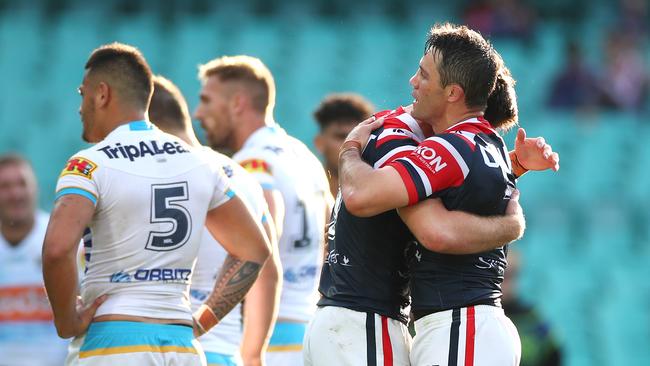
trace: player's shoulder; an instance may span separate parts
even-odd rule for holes
[[[380,127],[373,131],[372,135],[376,136],[379,143],[386,138],[390,137],[392,139],[400,137],[412,139],[419,142],[425,139],[424,133],[418,122],[401,106],[391,111],[385,111],[377,113],[376,116],[385,118],[382,124]]]
[[[81,150],[71,155],[66,162],[60,176],[71,175],[75,175],[82,176],[89,179],[92,179],[93,174],[97,171],[100,166],[104,166],[105,159],[100,152],[96,149],[97,145]]]

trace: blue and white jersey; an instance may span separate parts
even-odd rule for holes
[[[246,141],[241,149],[232,158],[238,162],[257,179],[265,190],[278,190],[283,196],[285,214],[279,241],[279,252],[283,270],[283,284],[278,318],[308,322],[315,311],[318,298],[318,276],[322,263],[322,250],[326,220],[327,203],[326,199],[329,187],[325,172],[320,162],[302,142],[289,136],[278,124],[257,129]]]
[[[63,170],[57,184],[57,199],[63,195],[74,194],[86,197],[96,206],[94,216],[89,226],[90,238],[86,234],[86,272],[81,285],[81,292],[84,302],[89,303],[101,295],[108,294],[107,300],[97,309],[96,316],[115,314],[192,321],[189,297],[189,284],[204,230],[205,219],[208,211],[221,205],[232,197],[229,181],[220,165],[204,153],[193,149],[174,136],[164,133],[147,121],[138,121],[122,125],[111,132],[103,141],[74,155]]]
[[[193,276],[190,290],[192,309],[197,310],[205,301],[213,289],[216,278],[227,255],[226,251],[221,245],[205,228]],[[206,148],[206,153],[220,165],[232,183],[232,188],[248,207],[254,218],[260,222],[264,220],[267,205],[261,188],[255,179],[238,164],[224,155]],[[214,327],[210,331],[199,338],[204,351],[228,355],[238,355],[242,336],[242,315],[241,304],[238,304]]]

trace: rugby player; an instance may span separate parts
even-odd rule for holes
[[[323,157],[332,196],[335,197],[338,191],[338,155],[341,145],[349,133],[359,122],[364,120],[371,116],[374,110],[374,106],[368,101],[360,95],[352,93],[339,93],[329,95],[324,98],[314,112],[314,117],[319,126],[319,132],[314,139],[314,145]]]
[[[210,160],[203,151],[197,151],[177,138],[162,132],[146,120],[153,86],[150,68],[138,50],[128,45],[114,43],[94,49],[85,66],[85,73],[79,91],[82,97],[80,109],[84,140],[96,144],[74,155],[65,166],[58,181],[55,207],[51,215],[43,246],[43,276],[59,336],[65,338],[83,336],[77,362],[82,365],[205,365],[205,357],[194,336],[201,335],[219,322],[244,296],[255,280],[271,249],[263,230],[241,199],[234,194],[221,166]],[[192,268],[197,256],[204,225],[229,253],[214,286],[199,310],[192,314],[188,296]],[[86,227],[90,229],[86,257],[86,273],[81,284],[82,306],[75,304],[78,288],[76,261],[77,246]]]
[[[41,262],[41,251],[49,214],[36,208],[37,202],[37,184],[34,172],[29,162],[19,155],[13,154],[0,155],[0,346],[1,364],[14,365],[29,364],[46,365],[60,365],[65,357],[66,351],[66,342],[57,337],[51,309],[48,303],[43,284]]]
[[[330,206],[327,200],[330,196],[327,178],[319,161],[303,143],[287,134],[274,120],[273,113],[275,102],[275,85],[270,71],[259,59],[247,56],[234,56],[215,59],[200,67],[199,75],[202,85],[200,100],[195,115],[205,130],[210,146],[220,150],[226,148],[234,152],[233,159],[254,175],[261,185],[278,231],[280,256],[283,269],[283,285],[278,319],[270,341],[266,359],[269,366],[302,365],[302,342],[307,323],[315,310],[317,298],[317,274],[320,270],[324,238],[323,231]]]
[[[361,125],[351,133],[341,151],[341,182],[343,199],[351,212],[364,215],[371,215],[417,203],[429,197],[440,198],[446,207],[452,210],[461,210],[484,216],[502,215],[515,189],[515,177],[503,141],[495,132],[496,128],[506,129],[517,123],[516,99],[513,86],[514,82],[497,52],[477,33],[466,28],[447,24],[433,26],[417,71],[411,79],[414,99],[412,118],[423,122],[437,133],[382,167],[374,169],[362,160],[361,153],[371,130],[381,126],[381,121]],[[425,244],[416,246],[410,261],[412,308],[417,332],[410,359],[412,365],[518,365],[521,349],[516,329],[500,308],[501,284],[506,264],[507,245],[473,254],[455,255]],[[520,167],[558,168],[558,159],[547,146],[541,157],[533,163],[514,155]],[[500,116],[489,122],[484,117],[490,103],[494,114]],[[411,213],[405,209],[400,212],[408,225]]]
[[[277,250],[277,240],[274,227],[260,186],[242,167],[224,155],[204,147],[223,168],[225,173],[230,179],[234,188],[253,212],[255,217],[261,221],[273,247],[273,255],[260,272],[260,276],[246,296],[244,304],[243,331],[242,333],[242,310],[239,304],[211,330],[199,338],[207,359],[208,366],[220,366],[261,365],[277,314],[281,284],[281,267]],[[169,80],[161,76],[154,76],[154,90],[149,110],[150,121],[163,131],[176,136],[191,146],[201,148],[193,130],[187,104],[180,90]],[[190,295],[193,309],[197,310],[214,285],[214,281],[219,269],[213,263],[222,263],[227,253],[204,228],[203,235],[190,289]]]

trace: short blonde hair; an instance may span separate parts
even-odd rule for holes
[[[236,56],[225,56],[211,60],[205,64],[199,66],[199,72],[198,76],[202,83],[205,83],[209,77],[216,76],[222,81],[236,81],[245,83],[252,87],[246,90],[251,94],[253,107],[259,112],[264,113],[271,114],[275,104],[275,85],[273,77],[270,71],[259,58],[243,55]]]

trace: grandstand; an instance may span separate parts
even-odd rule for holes
[[[197,65],[219,55],[244,53],[262,58],[276,77],[277,91],[276,119],[292,134],[310,143],[317,128],[310,115],[323,95],[336,91],[354,91],[366,96],[380,109],[410,103],[409,80],[422,53],[425,34],[431,23],[442,21],[462,22],[463,4],[441,1],[394,0],[345,2],[341,0],[291,1],[117,1],[87,2],[79,0],[4,1],[0,5],[0,153],[17,150],[33,162],[40,184],[40,206],[51,209],[56,179],[64,161],[80,147],[81,123],[77,112],[80,100],[76,89],[81,81],[84,60],[96,46],[116,40],[140,47],[156,73],[165,75],[178,84],[192,106],[196,105],[199,82],[196,77]],[[561,172],[533,173],[520,180],[522,201],[529,225],[524,239],[515,245],[523,254],[521,290],[526,299],[537,305],[562,342],[566,365],[646,365],[650,360],[650,280],[650,143],[650,125],[643,114],[650,103],[633,113],[599,108],[583,112],[575,110],[549,110],[546,103],[553,78],[563,65],[566,39],[577,38],[585,52],[586,60],[598,70],[603,70],[605,29],[615,25],[612,21],[618,2],[601,0],[589,1],[533,0],[526,2],[537,10],[536,25],[528,38],[493,38],[494,43],[517,79],[521,124],[531,136],[543,135],[561,155]],[[646,34],[639,49],[650,71],[650,45]],[[508,134],[505,140],[512,145],[514,134]]]

